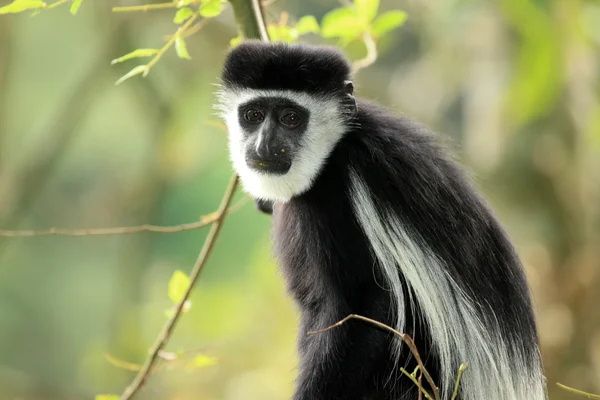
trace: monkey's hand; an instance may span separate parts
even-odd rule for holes
[[[273,202],[270,201],[255,199],[257,209],[262,212],[266,214],[272,215],[273,211]]]

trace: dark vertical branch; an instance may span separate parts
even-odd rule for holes
[[[245,38],[250,39],[259,39],[267,42],[269,39],[264,19],[262,7],[259,0],[230,0],[234,11],[235,18],[238,28],[239,34]]]

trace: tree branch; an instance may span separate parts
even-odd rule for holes
[[[324,329],[308,332],[309,335],[321,333],[340,326],[342,325],[351,319],[357,319],[371,324],[379,328],[392,333],[397,336],[406,344],[416,360],[420,369],[431,387],[432,388],[435,400],[440,400],[439,393],[439,389],[436,385],[428,372],[424,366],[419,353],[413,340],[409,335],[401,333],[395,329],[378,321],[356,314],[351,314],[334,324]],[[422,389],[417,382],[420,390]]]
[[[167,343],[179,319],[185,304],[203,269],[219,234],[238,182],[238,178],[235,174],[231,179],[220,206],[215,220],[190,275],[190,284],[181,300],[178,304],[172,317],[169,319],[150,350],[150,355],[146,360],[142,369],[120,397],[121,400],[128,400],[134,397],[145,383],[151,370],[158,359],[161,352]],[[253,38],[268,41],[268,36],[262,13],[262,9],[258,0],[230,0],[232,5],[239,32],[246,38]]]
[[[578,394],[582,396],[584,396],[590,399],[600,399],[600,395],[597,395],[586,392],[576,389],[570,387],[562,384],[560,383],[556,383],[556,385],[560,388],[570,392]]]
[[[51,228],[40,230],[6,230],[0,229],[0,236],[7,237],[24,237],[47,236],[53,235],[60,236],[84,236],[115,235],[139,233],[143,232],[162,233],[174,233],[198,229],[205,227],[215,222],[219,218],[218,211],[202,216],[199,221],[171,226],[162,226],[145,224],[138,226],[105,228],[69,229],[57,228]],[[238,202],[234,205],[226,210],[226,216],[238,210],[248,201],[247,197]]]
[[[363,33],[363,41],[366,47],[367,51],[366,56],[362,59],[355,61],[353,65],[353,72],[356,74],[360,70],[365,68],[371,65],[376,61],[378,56],[376,43],[372,36],[368,33]]]
[[[127,400],[132,398],[139,390],[143,385],[157,360],[161,351],[164,347],[169,339],[181,315],[185,303],[188,299],[194,286],[204,267],[213,248],[222,227],[227,211],[237,187],[238,178],[235,174],[231,179],[228,187],[217,213],[217,217],[214,222],[202,249],[198,257],[190,275],[190,284],[181,300],[177,305],[174,314],[167,322],[150,350],[150,355],[145,362],[142,368],[134,380],[125,390],[121,396],[121,400]]]
[[[262,6],[258,0],[229,0],[233,7],[235,19],[237,24],[239,33],[245,38],[250,39],[259,39],[267,42],[269,39],[262,11]]]

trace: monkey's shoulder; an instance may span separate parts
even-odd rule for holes
[[[421,124],[403,116],[395,115],[377,104],[367,101],[359,100],[357,116],[350,124],[351,128],[339,143],[331,159],[332,163],[341,163],[351,167],[359,172],[361,169],[375,171],[379,177],[385,177],[385,175],[399,183],[396,174],[401,173],[406,177],[414,176],[418,181],[422,181],[423,176],[429,174],[440,177],[451,175],[457,178],[462,179],[460,166],[454,161],[453,152],[447,140]]]

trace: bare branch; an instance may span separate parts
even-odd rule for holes
[[[590,399],[600,399],[600,395],[597,395],[586,392],[573,388],[570,387],[557,382],[556,385],[562,389],[574,393],[584,396]]]
[[[378,54],[376,44],[374,38],[370,34],[365,32],[362,36],[363,37],[363,41],[366,46],[367,52],[366,56],[362,59],[355,61],[353,65],[353,72],[356,73],[360,70],[369,66],[373,64],[377,59]]]
[[[217,217],[214,222],[202,249],[198,257],[190,275],[190,284],[177,306],[173,315],[167,322],[150,350],[150,354],[139,373],[133,381],[125,390],[119,399],[123,400],[129,400],[137,393],[144,384],[159,357],[160,352],[164,348],[170,337],[178,321],[184,307],[185,302],[189,299],[190,294],[207,261],[222,227],[227,211],[237,187],[238,178],[235,174],[231,179],[229,185],[219,208],[216,213]]]
[[[177,8],[177,2],[170,2],[168,3],[150,4],[135,6],[112,7],[112,12],[134,12],[139,11],[146,12],[151,10],[166,9],[173,8]]]
[[[162,233],[174,233],[198,229],[205,227],[215,222],[220,217],[216,211],[212,213],[202,216],[199,221],[171,226],[162,226],[145,224],[139,226],[104,228],[71,229],[55,228],[54,227],[42,230],[6,230],[0,229],[0,236],[7,237],[24,237],[47,236],[53,235],[62,236],[92,236],[129,234],[145,232]],[[245,197],[226,211],[227,215],[234,213],[247,203],[249,197]]]
[[[427,400],[434,400],[431,396],[426,390],[422,388],[421,383],[420,381],[416,379],[413,375],[408,373],[405,369],[401,367],[400,370],[403,374],[409,378],[419,389],[419,396],[420,398],[423,394]]]
[[[321,333],[340,326],[351,319],[357,319],[371,324],[377,327],[390,332],[397,336],[406,344],[416,360],[422,372],[433,391],[434,397],[435,400],[440,400],[439,393],[439,389],[436,385],[428,372],[424,366],[419,353],[413,340],[409,335],[401,333],[395,329],[378,321],[356,314],[351,314],[340,321],[324,329],[308,332],[309,335]],[[419,390],[423,390],[421,386]]]

